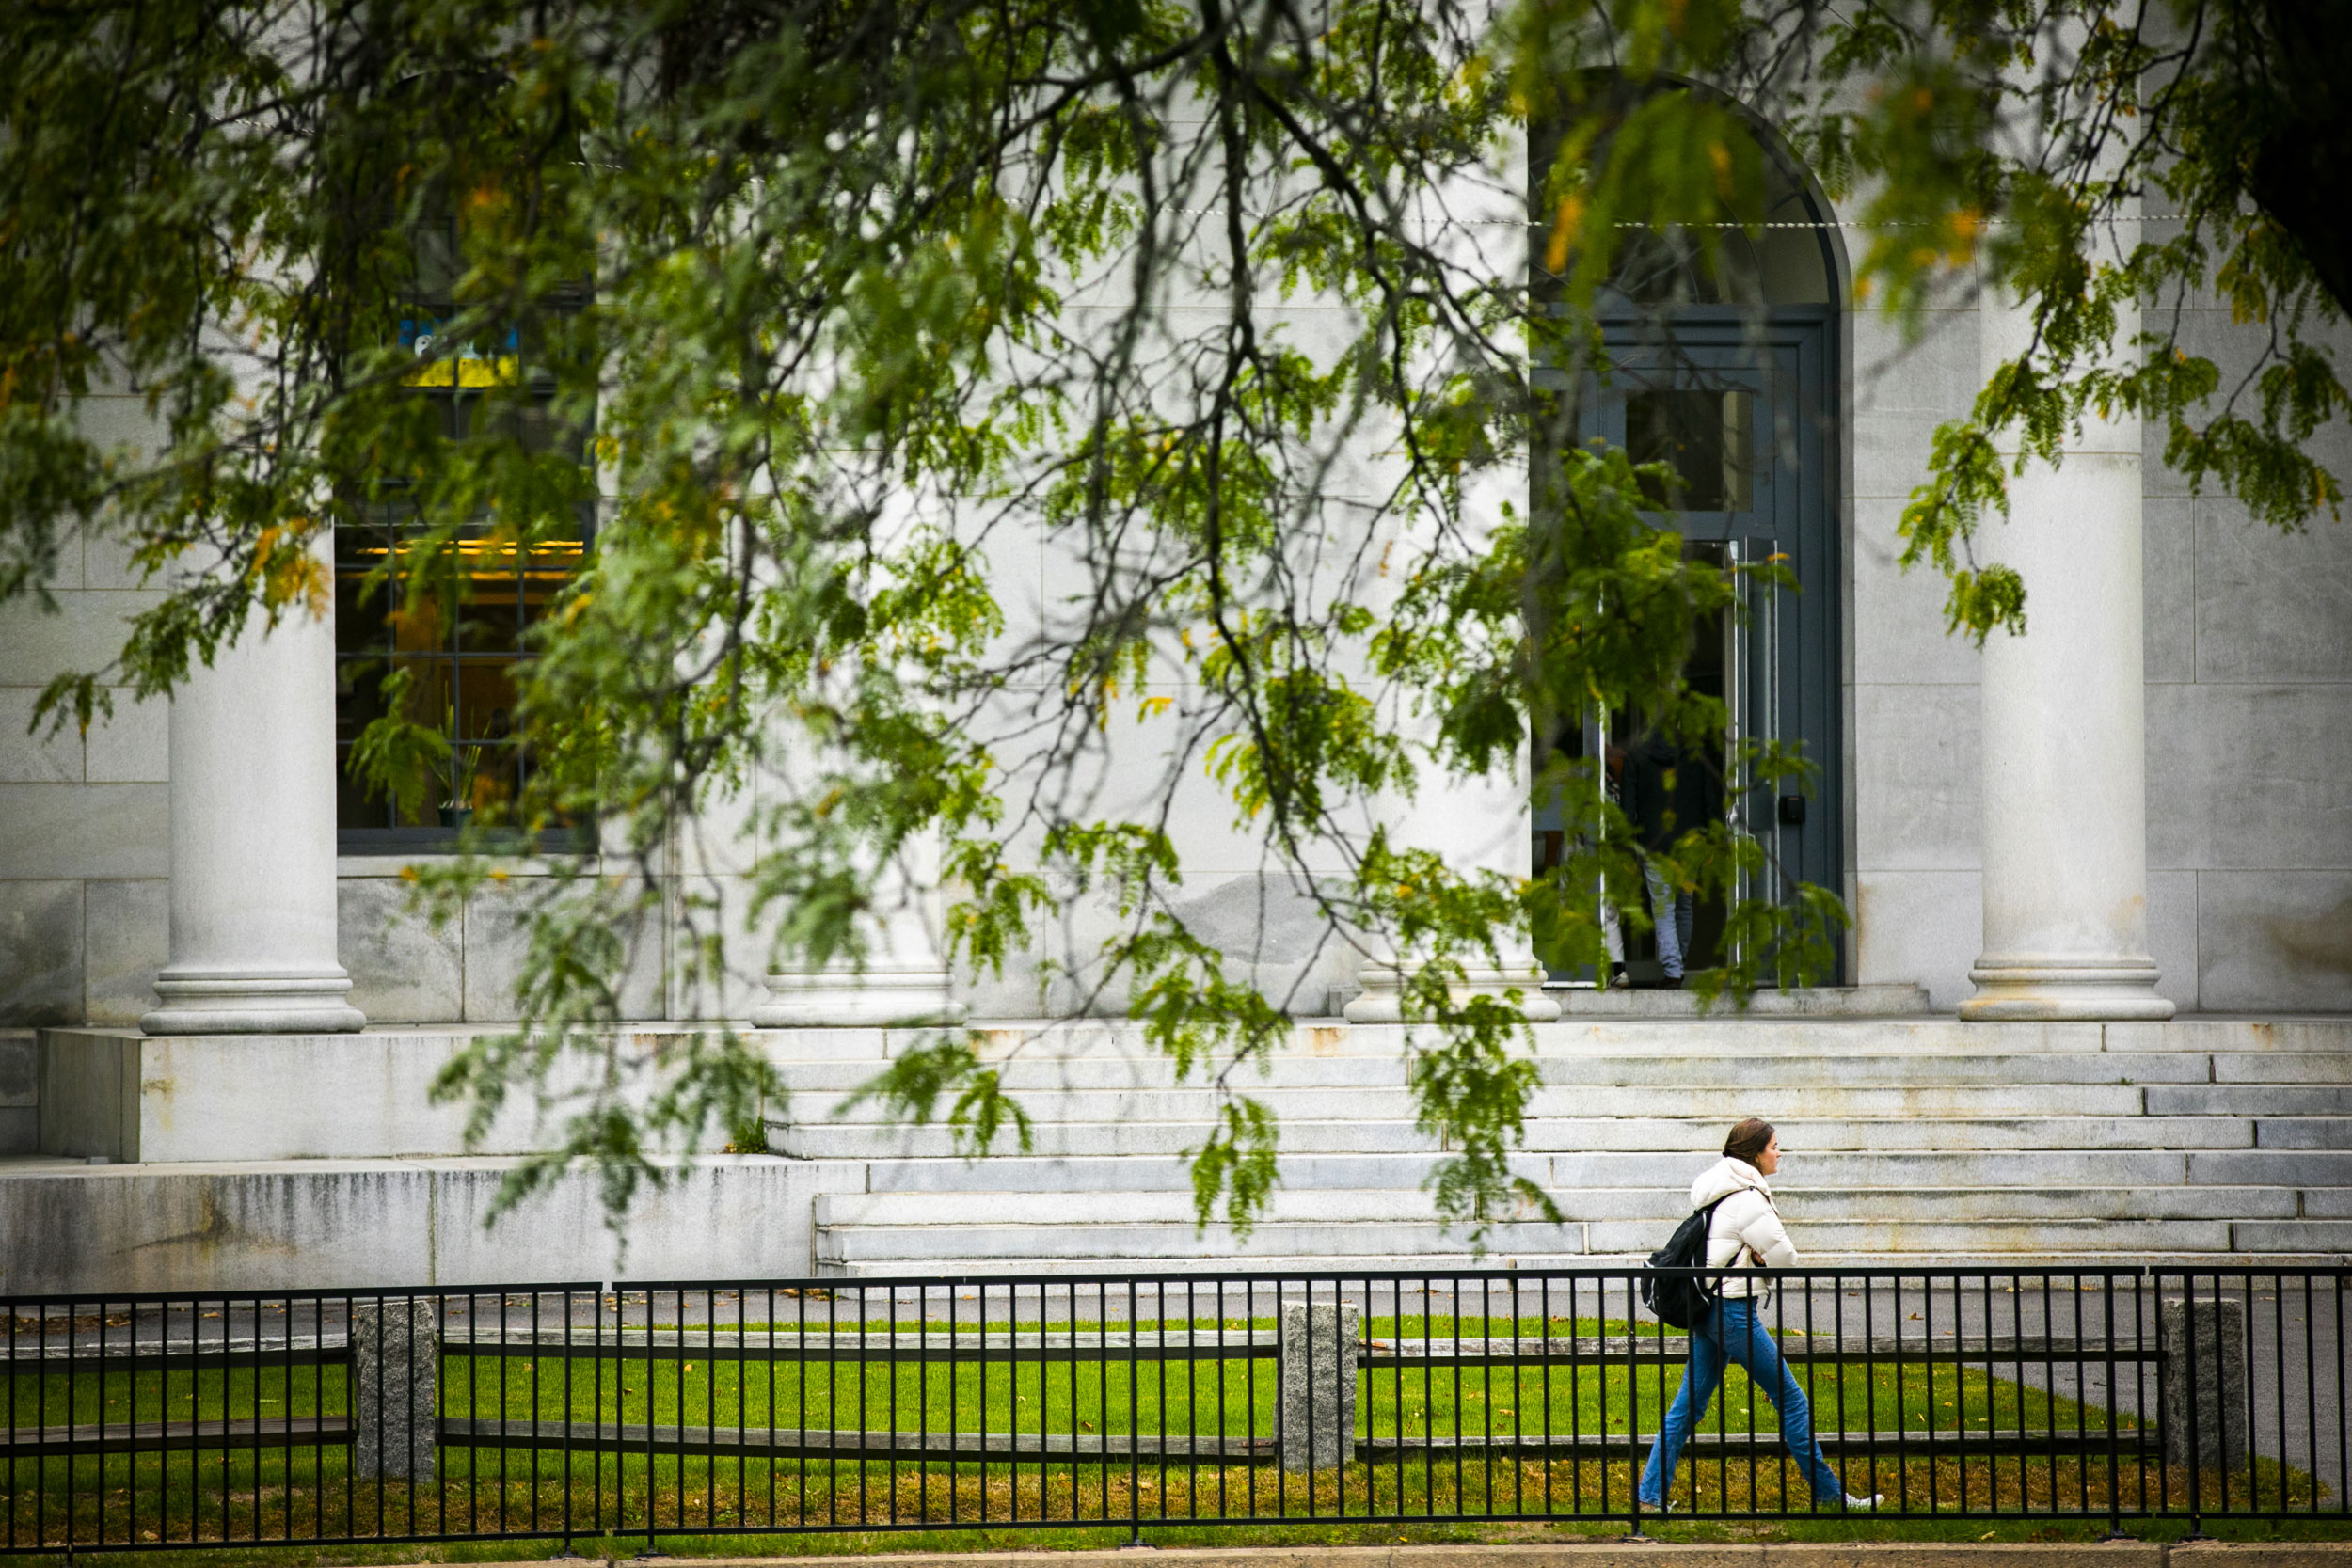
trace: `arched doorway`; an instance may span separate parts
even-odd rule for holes
[[[1765,847],[1772,870],[1748,895],[1780,897],[1800,881],[1844,893],[1843,624],[1837,379],[1838,289],[1832,225],[1811,190],[1770,138],[1760,134],[1763,228],[1718,234],[1711,266],[1685,235],[1642,232],[1618,259],[1597,313],[1607,369],[1600,374],[1539,373],[1574,398],[1576,433],[1626,448],[1636,463],[1666,463],[1679,481],[1655,499],[1654,521],[1681,534],[1686,553],[1721,562],[1779,561],[1793,580],[1785,587],[1748,578],[1739,611],[1723,615],[1695,640],[1686,670],[1692,688],[1723,699],[1730,724],[1713,757],[1728,820]],[[1724,761],[1743,738],[1799,747],[1815,770],[1803,791],[1740,778]],[[1547,749],[1597,757],[1638,729],[1638,716],[1590,711],[1557,734],[1534,737],[1538,773]],[[1532,869],[1557,866],[1563,848],[1559,810],[1533,801]],[[1693,969],[1720,961],[1724,911],[1703,903],[1695,912],[1689,962]],[[1660,977],[1653,939],[1628,937],[1627,963],[1636,984]],[[1571,984],[1597,977],[1546,960],[1551,981]],[[1831,984],[1845,980],[1842,946]]]

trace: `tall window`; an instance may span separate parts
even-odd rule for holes
[[[358,523],[337,529],[335,544],[338,658],[339,838],[343,853],[408,853],[453,848],[460,832],[476,815],[515,800],[534,764],[515,722],[517,666],[531,657],[531,629],[554,607],[590,546],[590,516],[583,508],[566,536],[518,544],[484,519],[436,537],[405,488],[388,484]],[[564,428],[552,412],[553,379],[532,370],[519,332],[452,352],[434,339],[439,321],[428,303],[400,325],[401,341],[421,359],[413,392],[429,409],[433,438],[442,442],[501,441],[535,456],[555,452],[584,462],[584,432]],[[398,717],[445,736],[451,752],[414,808],[369,786],[353,767],[353,746],[369,723],[388,712],[386,677],[405,673]],[[437,264],[447,237],[426,236],[418,243],[420,294],[451,270]],[[407,592],[411,572],[422,566],[422,593]]]

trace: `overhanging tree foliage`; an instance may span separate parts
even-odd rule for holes
[[[745,1125],[783,1085],[747,1041],[718,1028],[666,1062],[626,1060],[612,1030],[634,949],[671,921],[670,993],[708,1007],[723,973],[853,958],[916,846],[937,847],[958,961],[999,970],[1031,945],[1042,911],[1082,894],[1118,911],[1073,1005],[1120,1001],[1155,1046],[1230,1091],[1195,1160],[1201,1208],[1247,1223],[1273,1181],[1277,1129],[1238,1071],[1286,1038],[1285,1002],[1177,919],[1179,791],[1211,779],[1266,867],[1311,900],[1332,941],[1415,957],[1413,1075],[1424,1125],[1451,1149],[1435,1198],[1454,1218],[1513,1193],[1506,1157],[1534,1079],[1514,1009],[1449,986],[1540,933],[1553,954],[1598,961],[1597,887],[1639,885],[1638,856],[1590,761],[1549,764],[1572,849],[1556,879],[1467,870],[1390,833],[1382,802],[1521,765],[1532,727],[1598,705],[1688,737],[1720,730],[1722,712],[1681,678],[1692,629],[1764,567],[1695,562],[1642,510],[1658,475],[1579,436],[1576,400],[1539,388],[1607,373],[1597,319],[1627,243],[1677,246],[1700,271],[1758,214],[1755,113],[1779,128],[1863,223],[1856,285],[1895,312],[1982,277],[2025,295],[2040,331],[1953,428],[1904,521],[1907,552],[1948,575],[1952,624],[1978,637],[2022,615],[2027,584],[1970,550],[1974,519],[2003,495],[1990,434],[2017,427],[2046,460],[2087,407],[2132,406],[2169,424],[2171,462],[2286,528],[2338,506],[2339,483],[2305,449],[2346,400],[2320,334],[2342,302],[2332,211],[2308,199],[2314,49],[2294,8],[2255,1],[1821,6],[1708,0],[1266,0],[572,5],[4,0],[0,98],[0,593],[36,599],[77,529],[116,533],[169,591],[109,665],[53,684],[44,721],[88,725],[120,689],[163,693],[252,617],[304,613],[326,590],[317,544],[332,528],[398,505],[421,525],[378,578],[413,612],[448,594],[457,552],[551,549],[595,514],[594,547],[516,678],[532,775],[475,847],[598,824],[600,863],[556,857],[527,903],[522,1031],[481,1042],[444,1081],[479,1117],[562,1076],[561,1133],[509,1194],[584,1156],[617,1207],[659,1165],[647,1149]],[[1843,918],[1830,891],[1791,884],[1730,828],[1710,824],[1661,856],[1670,878],[1731,902],[1730,991],[1818,974]],[[914,1116],[947,1113],[977,1147],[1025,1125],[969,1041],[948,1031],[873,1085]],[[2204,290],[2269,327],[2265,356],[2239,381],[2168,341],[2162,309],[2119,343],[2116,305]],[[378,787],[420,800],[450,745],[392,689],[358,756]],[[689,841],[739,829],[762,942],[677,866]],[[91,436],[76,407],[102,387],[143,393],[157,426],[135,450]],[[500,872],[480,853],[421,873],[421,895],[447,911]],[[1108,755],[1152,758],[1150,788],[1110,806],[1095,786]],[[485,404],[453,440],[419,391],[464,383]],[[1743,784],[1802,775],[1804,759],[1753,745],[1733,759]],[[2183,221],[2147,244],[2107,221],[2139,199]],[[1009,593],[1015,545],[1047,564],[1036,614]]]

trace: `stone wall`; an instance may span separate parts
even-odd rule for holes
[[[38,1046],[36,1034],[30,1030],[0,1030],[0,1156],[31,1154],[39,1146],[38,1110]]]
[[[154,602],[119,543],[95,532],[66,542],[48,585],[56,611],[48,614],[24,599],[0,606],[0,1024],[58,1024],[154,1006],[148,984],[162,958],[168,849],[167,711],[163,704],[133,705],[121,691],[116,715],[83,734],[38,739],[26,732],[40,689],[62,671],[103,669],[119,650],[129,618]],[[84,409],[87,424],[109,443],[138,440],[145,412],[134,397],[96,397]]]

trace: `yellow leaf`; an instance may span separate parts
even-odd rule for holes
[[[1568,254],[1583,213],[1584,201],[1581,194],[1572,193],[1561,199],[1547,250],[1547,269],[1556,274],[1565,270]]]

